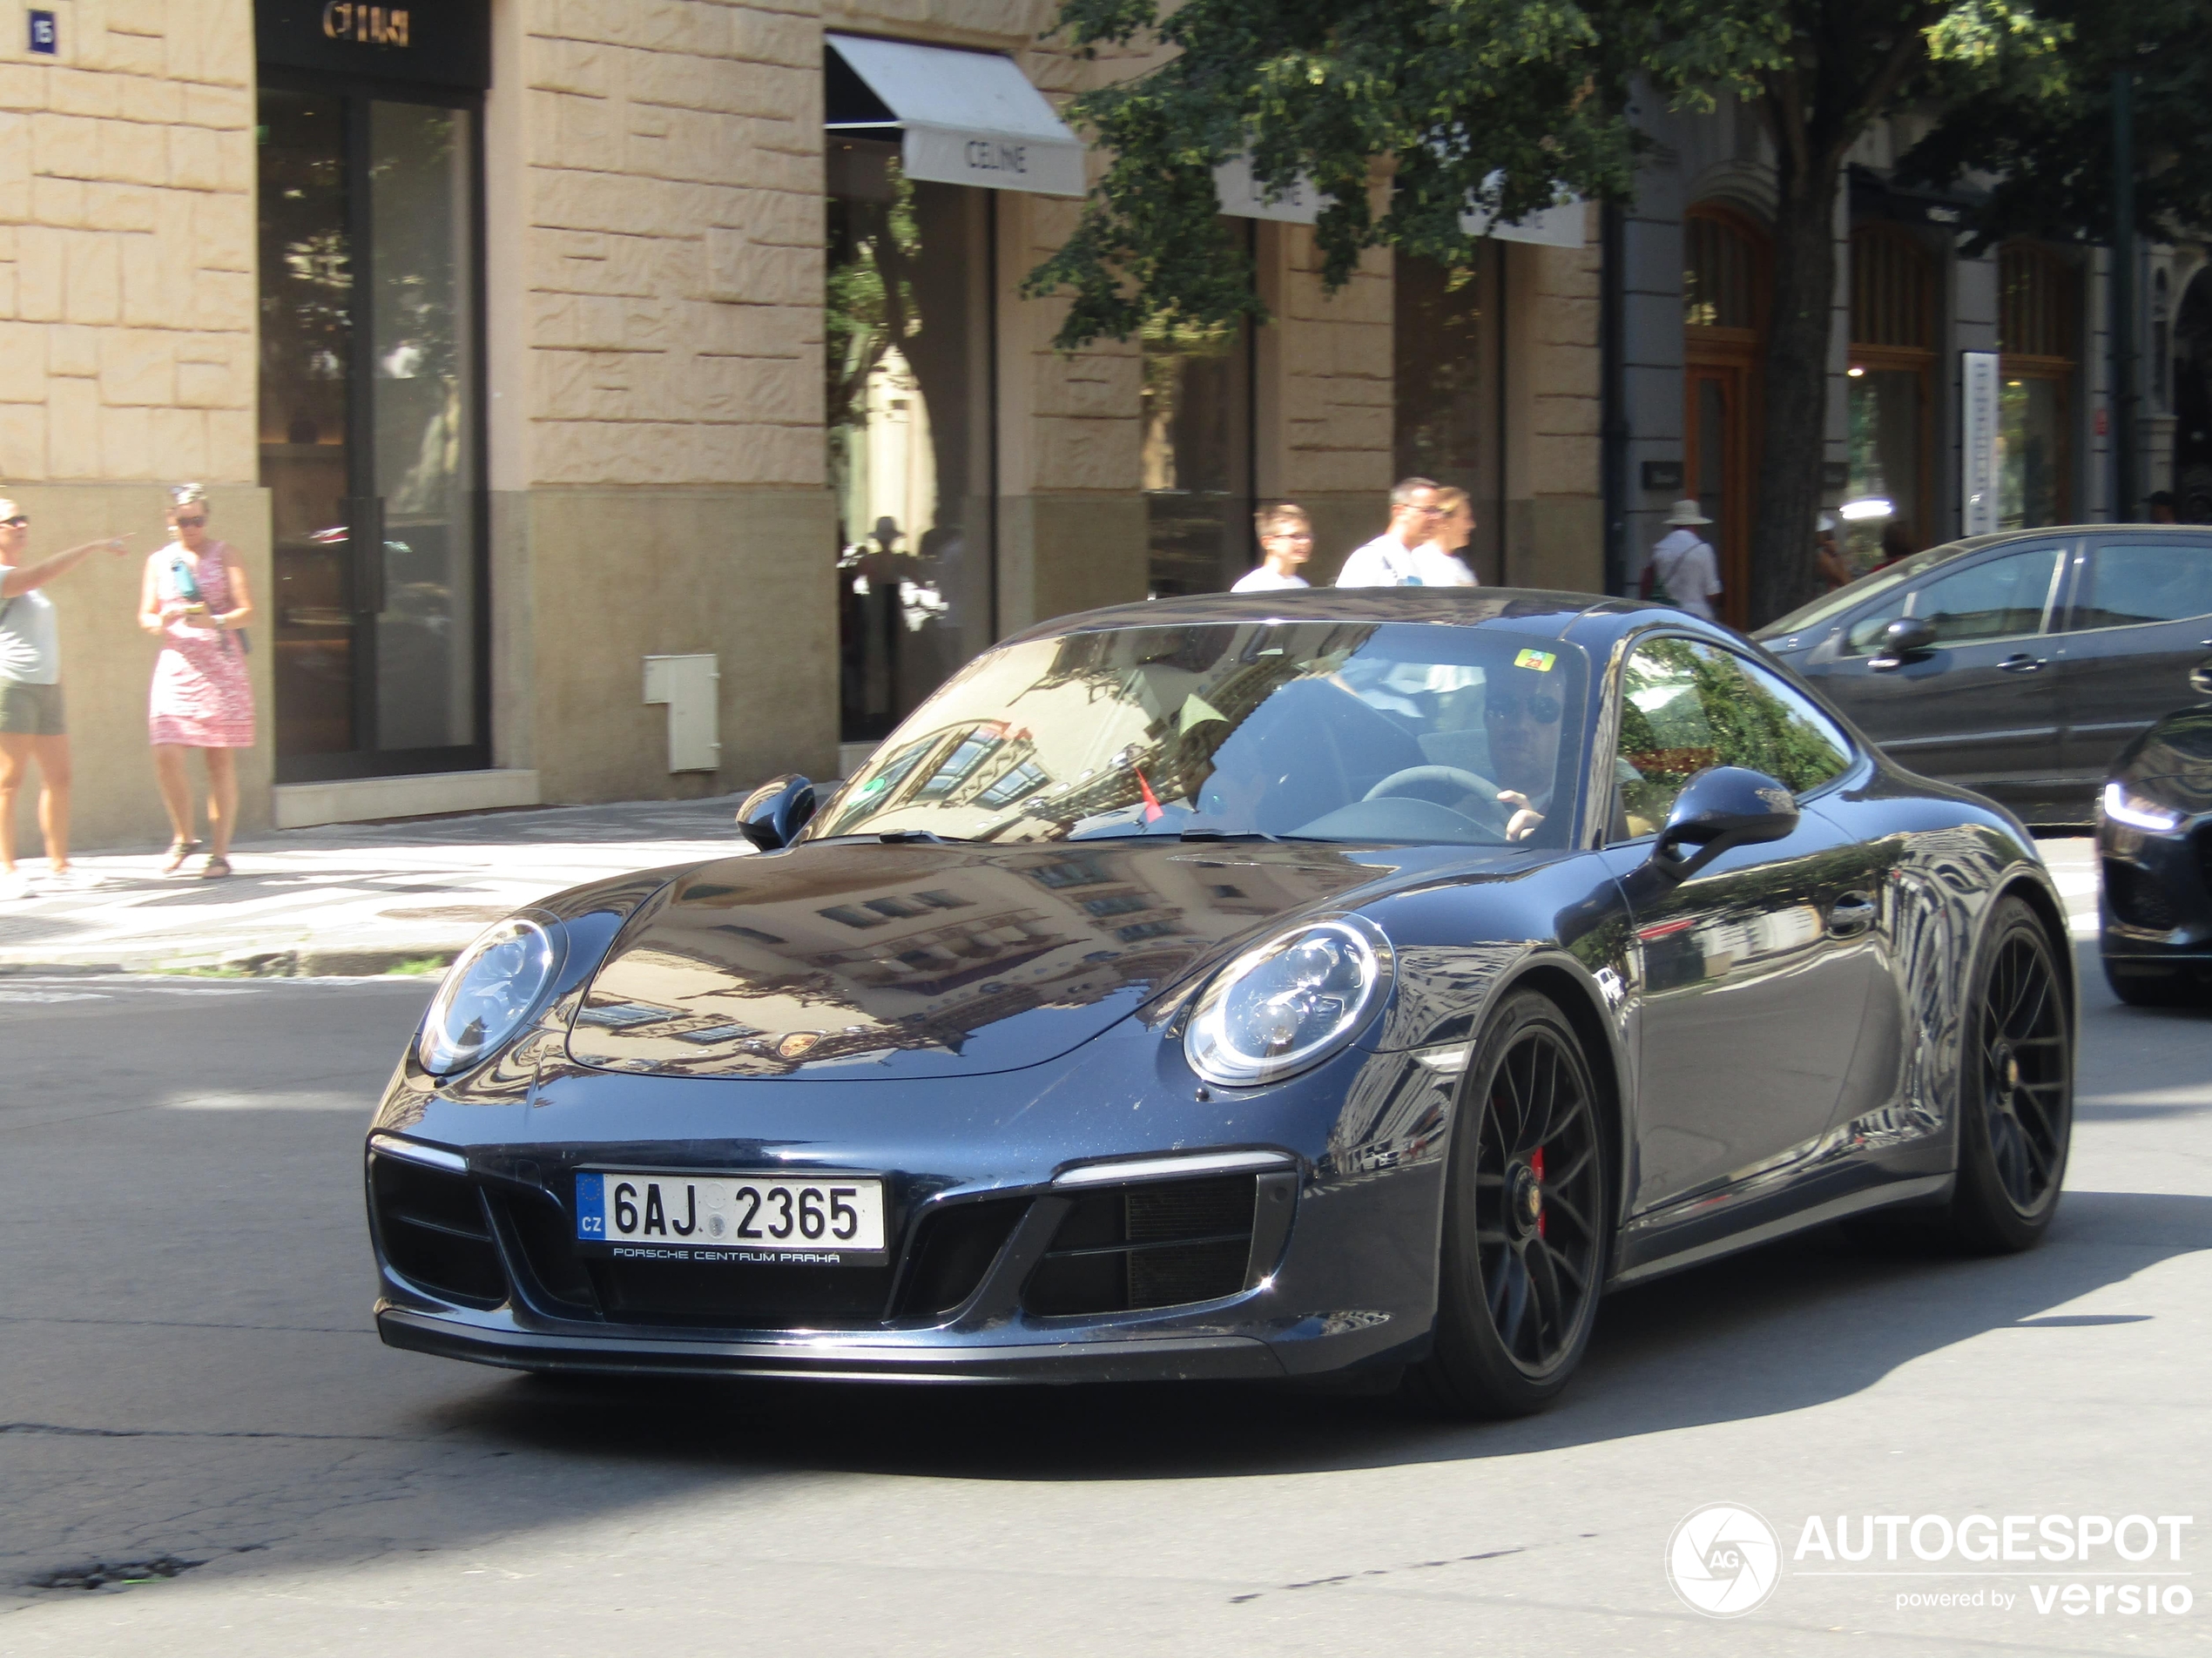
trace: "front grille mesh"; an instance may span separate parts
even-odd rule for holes
[[[2160,932],[2170,931],[2179,924],[2180,914],[2164,884],[2147,870],[2130,863],[2107,858],[2103,862],[2104,889],[2114,916],[2125,925]]]
[[[1038,1316],[1066,1316],[1153,1309],[1232,1296],[1244,1290],[1250,1265],[1257,1185],[1255,1176],[1243,1175],[1156,1183],[1094,1194],[1080,1199],[1062,1222],[1022,1293],[1024,1310]]]

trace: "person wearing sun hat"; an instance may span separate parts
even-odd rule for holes
[[[1715,551],[1696,530],[1713,522],[1703,514],[1696,500],[1676,500],[1665,522],[1671,529],[1654,547],[1647,570],[1647,596],[1710,621],[1718,620],[1712,602],[1723,593]]]
[[[22,562],[29,543],[29,517],[14,501],[0,497],[0,899],[29,896],[29,881],[16,866],[14,823],[17,797],[34,764],[40,775],[39,820],[51,877],[59,884],[71,881],[69,842],[71,771],[64,711],[56,610],[43,588],[101,547],[118,555],[126,550],[121,538],[107,538],[82,544],[32,564]]]

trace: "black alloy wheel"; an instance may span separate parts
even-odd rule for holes
[[[1488,1417],[1519,1416],[1544,1408],[1565,1386],[1587,1346],[1603,1279],[1609,1227],[1606,1145],[1593,1082],[1577,1035],[1556,1005],[1540,993],[1522,992],[1507,998],[1491,1019],[1476,1050],[1453,1130],[1445,1209],[1434,1348],[1411,1376],[1415,1390],[1453,1411]]]
[[[1973,1001],[1966,1009],[1959,1075],[1959,1168],[1952,1210],[1952,1228],[1973,1248],[1995,1252],[2024,1250],[2040,1240],[2056,1209],[2071,1143],[2074,1020],[2048,934],[2033,910],[2019,898],[2006,898],[1993,915]]]

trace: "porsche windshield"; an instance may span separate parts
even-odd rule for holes
[[[1100,630],[1018,644],[981,656],[913,714],[810,826],[807,839],[905,832],[988,842],[1181,835],[1541,846],[1564,845],[1575,792],[1588,663],[1579,649],[1508,629],[1420,623],[1258,622]]]

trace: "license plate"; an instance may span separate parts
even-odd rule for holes
[[[579,1172],[576,1177],[577,1241],[646,1251],[643,1258],[682,1258],[725,1254],[784,1256],[880,1254],[886,1249],[882,1181],[863,1178],[794,1179],[778,1172],[708,1176],[645,1172]]]

